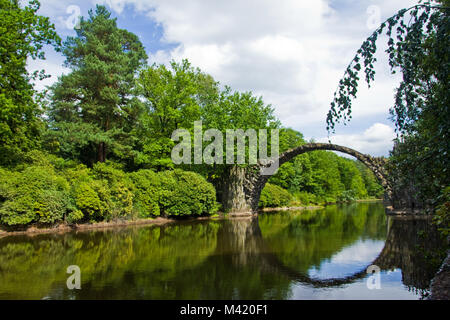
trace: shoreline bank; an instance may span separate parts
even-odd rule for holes
[[[260,213],[277,211],[300,210],[311,210],[324,208],[321,206],[303,206],[301,207],[264,208],[258,211],[258,213],[246,212],[229,213],[225,214],[221,212],[211,216],[204,216],[190,217],[178,219],[174,218],[166,218],[162,217],[131,220],[119,220],[113,221],[92,223],[74,224],[63,223],[50,227],[37,227],[36,225],[32,225],[24,230],[20,230],[8,231],[0,228],[0,238],[11,236],[17,236],[24,235],[31,236],[50,233],[59,234],[75,231],[87,231],[99,229],[109,229],[122,227],[152,225],[160,226],[175,223],[189,221],[234,219],[254,217]]]
[[[224,214],[223,212],[218,212],[217,214],[210,216],[206,216],[188,217],[179,219],[173,218],[166,218],[162,217],[131,220],[120,220],[105,222],[75,224],[61,223],[51,227],[39,227],[35,225],[30,226],[24,230],[20,230],[8,231],[0,227],[0,238],[11,236],[18,236],[22,235],[33,236],[43,234],[59,234],[76,231],[87,231],[101,229],[109,229],[132,226],[155,225],[160,226],[168,224],[186,221],[216,220],[227,219],[232,219],[247,218],[256,216],[260,213],[281,211],[298,210],[316,210],[321,209],[328,205],[334,205],[338,203],[331,203],[327,204],[321,205],[295,206],[273,208],[265,208],[259,209],[257,213],[247,212],[237,212]],[[381,201],[378,199],[368,199],[364,200],[357,200],[354,202],[366,202]]]

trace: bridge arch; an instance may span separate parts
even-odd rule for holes
[[[320,143],[309,143],[289,150],[283,153],[279,157],[279,166],[304,153],[320,150],[335,151],[341,152],[352,156],[367,166],[373,173],[385,190],[385,200],[390,201],[392,198],[392,189],[390,185],[385,167],[387,160],[383,157],[373,157],[350,148],[334,144]],[[261,169],[270,165],[270,163],[264,165],[260,164],[256,166],[260,169],[258,170],[249,170],[246,172],[245,183],[243,187],[243,190],[245,194],[245,202],[248,203],[253,212],[257,212],[261,192],[270,177],[261,175]]]

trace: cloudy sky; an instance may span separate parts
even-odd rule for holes
[[[118,25],[138,35],[145,46],[149,56],[149,63],[167,63],[171,60],[179,61],[185,57],[195,66],[210,74],[223,85],[228,85],[238,91],[250,91],[262,96],[265,102],[272,105],[284,126],[299,130],[306,138],[324,142],[328,141],[325,120],[328,109],[339,80],[348,64],[363,41],[371,34],[378,24],[402,8],[417,4],[413,0],[196,0],[41,0],[40,14],[49,16],[63,38],[75,34],[73,28],[76,16],[80,14],[86,16],[89,9],[99,3],[107,6],[118,20]],[[376,80],[370,90],[362,83],[358,98],[354,103],[352,122],[345,126],[339,126],[330,141],[373,155],[387,155],[392,146],[394,132],[388,111],[393,102],[393,94],[399,79],[390,74],[381,45]],[[46,61],[30,61],[28,69],[44,68],[52,77],[36,85],[39,89],[52,83],[60,74],[69,72],[62,65],[64,57],[48,49]]]

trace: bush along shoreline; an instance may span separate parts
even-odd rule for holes
[[[159,218],[158,222],[186,218],[214,216],[218,213],[219,205],[216,201],[216,189],[200,174],[179,169],[156,172],[149,168],[127,173],[121,165],[113,162],[97,163],[90,168],[75,161],[67,160],[39,151],[32,151],[25,154],[21,163],[11,168],[0,167],[0,230],[7,233],[22,232],[29,229],[33,232],[48,229],[57,231],[67,227],[97,224],[99,227],[129,224],[153,223],[154,218]],[[324,205],[356,200],[352,198],[332,199],[341,201],[329,201],[305,192],[293,194],[287,190],[273,183],[267,183],[261,194],[259,209],[296,208],[314,205]]]
[[[38,151],[32,151],[25,156],[23,163],[12,168],[0,167],[0,226],[7,231],[20,231],[32,226],[47,228],[63,223],[70,224],[78,224],[162,217],[166,218],[211,215],[217,212],[218,206],[214,187],[199,174],[178,169],[170,171],[155,172],[144,169],[130,173],[125,172],[120,165],[110,162],[96,164],[91,168],[73,161],[67,161],[52,155],[48,155]]]

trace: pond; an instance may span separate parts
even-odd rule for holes
[[[183,221],[160,226],[151,225],[57,234],[44,234],[33,236],[12,236],[0,238],[0,299],[389,299],[420,299],[427,295],[428,285],[438,266],[427,252],[439,240],[425,219],[404,219],[388,217],[381,202],[369,202],[327,206],[323,209],[264,213],[256,217],[193,221]],[[67,267],[76,265],[80,270],[81,289],[67,289]]]

